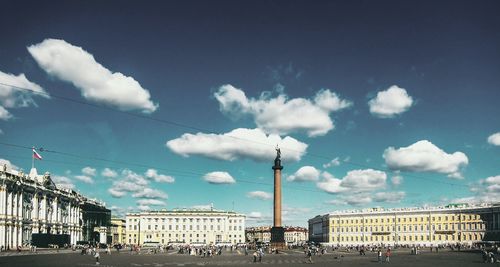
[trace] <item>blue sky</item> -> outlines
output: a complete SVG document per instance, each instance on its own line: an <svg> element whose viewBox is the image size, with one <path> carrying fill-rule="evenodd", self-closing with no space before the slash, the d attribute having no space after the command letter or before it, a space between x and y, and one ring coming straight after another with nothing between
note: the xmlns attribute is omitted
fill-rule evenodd
<svg viewBox="0 0 500 267"><path fill-rule="evenodd" d="M498 202L500 189L500 74L500 19L497 14L500 6L496 1L420 1L416 2L384 1L239 1L99 2L47 2L6 1L0 13L1 40L0 45L0 158L25 171L31 167L31 146L44 147L43 160L35 163L40 173L48 170L58 183L104 201L117 214L144 209L214 206L219 209L234 210L247 214L249 226L272 223L272 167L276 143L282 148L284 223L305 226L308 218L337 209L439 205L454 202Z"/></svg>

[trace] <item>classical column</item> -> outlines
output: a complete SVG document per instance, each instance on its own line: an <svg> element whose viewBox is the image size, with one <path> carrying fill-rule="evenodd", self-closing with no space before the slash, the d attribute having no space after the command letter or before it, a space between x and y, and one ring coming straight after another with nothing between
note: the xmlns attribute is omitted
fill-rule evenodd
<svg viewBox="0 0 500 267"><path fill-rule="evenodd" d="M274 207L273 226L271 229L271 244L273 248L279 249L283 249L286 247L285 240L285 236L284 229L282 226L282 207L281 202L282 198L281 191L281 170L284 168L281 165L281 150L277 147L276 149L277 155L274 161L274 165L272 168L274 171Z"/></svg>
<svg viewBox="0 0 500 267"><path fill-rule="evenodd" d="M4 186L0 186L0 248L2 245L5 249L6 243L6 238L5 234L6 230L6 224L5 226L6 220L7 211L6 202L6 187Z"/></svg>
<svg viewBox="0 0 500 267"><path fill-rule="evenodd" d="M281 190L281 170L284 168L280 165L280 161L277 166L276 163L273 167L274 173L274 207L273 226L276 227L281 227L282 225L282 217L281 219L282 211L282 206L281 199L282 201Z"/></svg>

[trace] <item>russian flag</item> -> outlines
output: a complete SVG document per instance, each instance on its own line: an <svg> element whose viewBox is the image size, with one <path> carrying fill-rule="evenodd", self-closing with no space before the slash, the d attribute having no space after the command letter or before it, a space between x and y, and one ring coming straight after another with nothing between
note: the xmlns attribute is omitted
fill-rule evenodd
<svg viewBox="0 0 500 267"><path fill-rule="evenodd" d="M33 151L33 158L35 159L42 160L42 157L39 153L38 154L34 148L32 149Z"/></svg>

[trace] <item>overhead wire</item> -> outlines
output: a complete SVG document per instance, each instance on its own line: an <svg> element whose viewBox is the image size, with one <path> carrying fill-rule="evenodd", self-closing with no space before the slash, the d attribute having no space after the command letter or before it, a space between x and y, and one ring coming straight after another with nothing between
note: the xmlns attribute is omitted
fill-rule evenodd
<svg viewBox="0 0 500 267"><path fill-rule="evenodd" d="M0 85L9 86L16 90L29 92L35 94L43 95L62 100L89 106L114 112L128 115L134 117L162 123L182 128L215 134L220 134L212 130L202 128L169 120L161 119L112 108L107 106L100 105L78 100L71 98L49 93L37 91L31 89L0 82ZM376 167L365 164L353 162L352 160L338 160L348 165L376 170L396 174L400 174L400 172L387 168ZM403 176L426 181L460 187L468 187L467 185L448 182L420 176L405 172ZM146 164L135 163L111 160L102 158L88 156L87 159L109 162L110 163L126 164L141 167L147 167ZM227 135L227 137L246 142L250 142L256 144L273 147L273 145L235 136ZM333 157L308 152L303 155L306 157L311 157L330 161ZM62 151L50 150L42 147L43 151L63 155L74 157L81 157L78 155ZM14 147L27 148L31 149L32 147L15 144L11 144L0 142L0 144ZM285 147L280 148L282 149L298 153L302 153L300 151Z"/></svg>

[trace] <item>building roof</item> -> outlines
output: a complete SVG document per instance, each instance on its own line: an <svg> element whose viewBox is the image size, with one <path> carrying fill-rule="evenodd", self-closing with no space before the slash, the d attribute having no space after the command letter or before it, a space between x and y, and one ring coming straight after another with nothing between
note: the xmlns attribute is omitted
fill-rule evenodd
<svg viewBox="0 0 500 267"><path fill-rule="evenodd" d="M322 215L318 215L310 220L317 219L324 216L336 216L359 215L378 215L395 214L393 213L402 214L410 214L432 212L440 213L453 211L454 212L459 211L464 212L492 208L500 208L500 203L485 203L474 205L475 204L460 203L448 204L450 205L432 207L432 206L417 207L399 208L383 209L385 208L373 208L357 210L350 210L334 211L327 214Z"/></svg>

